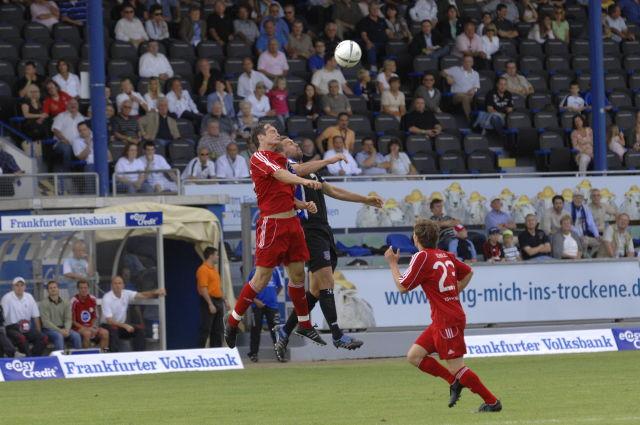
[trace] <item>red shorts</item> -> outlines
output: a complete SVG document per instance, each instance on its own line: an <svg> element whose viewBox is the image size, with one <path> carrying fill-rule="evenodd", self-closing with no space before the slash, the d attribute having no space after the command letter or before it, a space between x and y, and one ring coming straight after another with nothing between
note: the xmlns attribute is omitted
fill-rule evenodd
<svg viewBox="0 0 640 425"><path fill-rule="evenodd" d="M287 218L260 218L256 223L256 266L273 268L281 264L288 265L294 262L304 262L308 261L310 257L307 246L304 233L298 216Z"/></svg>
<svg viewBox="0 0 640 425"><path fill-rule="evenodd" d="M467 353L466 346L464 339L464 327L459 327L439 328L431 325L416 339L415 344L421 346L429 353L438 353L440 359L445 360L453 359L461 357Z"/></svg>

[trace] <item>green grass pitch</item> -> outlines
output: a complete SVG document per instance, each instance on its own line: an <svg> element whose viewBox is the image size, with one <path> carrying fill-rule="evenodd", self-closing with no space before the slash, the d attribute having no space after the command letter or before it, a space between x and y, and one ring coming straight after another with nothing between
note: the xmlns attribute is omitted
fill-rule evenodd
<svg viewBox="0 0 640 425"><path fill-rule="evenodd" d="M110 378L1 383L0 424L110 424L170 424L174 425L227 424L291 425L378 424L432 424L436 425L471 424L505 425L640 424L640 352L612 353L472 359L467 362L503 401L504 412L492 414L474 414L482 400L465 389L458 405L452 409L447 408L448 388L444 382L421 373L402 359L366 360L287 364L248 364L246 370L202 373L195 372Z"/></svg>

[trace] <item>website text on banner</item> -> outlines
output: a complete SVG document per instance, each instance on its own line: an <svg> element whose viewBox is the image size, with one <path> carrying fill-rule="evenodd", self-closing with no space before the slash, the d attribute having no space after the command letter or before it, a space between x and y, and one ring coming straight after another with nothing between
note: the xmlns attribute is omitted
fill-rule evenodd
<svg viewBox="0 0 640 425"><path fill-rule="evenodd" d="M560 262L484 265L475 265L473 281L461 294L460 298L467 315L467 323L473 324L606 319L640 317L640 270L637 260L599 261ZM421 288L402 294L395 290L388 269L343 269L336 281L335 295L338 301L339 325L346 328L412 326L423 326L430 322L428 301ZM312 319L318 326L327 328L320 310L317 306L312 313ZM354 317L369 317L364 325L350 323Z"/></svg>

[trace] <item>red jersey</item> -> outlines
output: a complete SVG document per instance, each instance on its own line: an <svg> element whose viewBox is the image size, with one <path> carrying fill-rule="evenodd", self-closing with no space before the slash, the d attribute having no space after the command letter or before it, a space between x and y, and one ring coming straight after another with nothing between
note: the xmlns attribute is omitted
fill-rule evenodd
<svg viewBox="0 0 640 425"><path fill-rule="evenodd" d="M431 308L432 324L438 327L464 326L466 317L459 299L458 282L468 275L471 271L470 267L456 258L454 254L437 249L426 249L413 255L409 267L400 278L400 284L408 290L421 286L429 301Z"/></svg>
<svg viewBox="0 0 640 425"><path fill-rule="evenodd" d="M273 173L281 169L288 170L286 157L279 153L271 151L258 151L252 155L250 162L250 172L257 198L258 207L262 217L293 210L294 208L294 194L295 186L283 183L273 177Z"/></svg>
<svg viewBox="0 0 640 425"><path fill-rule="evenodd" d="M288 102L288 94L287 90L280 90L275 88L267 93L267 97L269 98L271 107L279 115L285 115L289 113Z"/></svg>
<svg viewBox="0 0 640 425"><path fill-rule="evenodd" d="M63 91L59 91L59 95L57 101L50 97L46 98L43 103L43 112L47 114L52 117L54 117L66 110L66 106L68 102L72 99L70 95Z"/></svg>
<svg viewBox="0 0 640 425"><path fill-rule="evenodd" d="M85 327L91 327L97 319L97 301L94 296L90 295L84 300L81 300L77 294L71 299L72 321L82 324Z"/></svg>

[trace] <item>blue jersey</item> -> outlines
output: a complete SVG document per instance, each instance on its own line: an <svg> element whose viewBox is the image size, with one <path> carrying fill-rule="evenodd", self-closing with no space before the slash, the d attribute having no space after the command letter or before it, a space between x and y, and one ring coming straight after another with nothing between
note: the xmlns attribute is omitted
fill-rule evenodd
<svg viewBox="0 0 640 425"><path fill-rule="evenodd" d="M264 303L266 307L273 309L278 309L278 305L277 296L279 291L283 286L283 278L281 272L279 268L274 268L272 273L272 277L267 285L256 297L256 298ZM255 273L255 269L253 269L250 274L248 280L252 280L251 279Z"/></svg>

